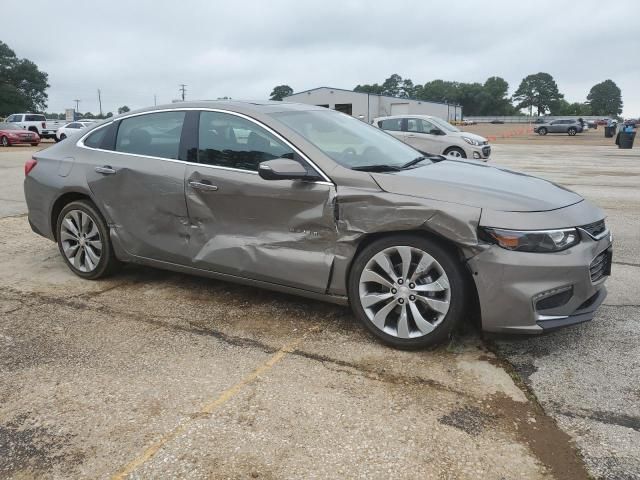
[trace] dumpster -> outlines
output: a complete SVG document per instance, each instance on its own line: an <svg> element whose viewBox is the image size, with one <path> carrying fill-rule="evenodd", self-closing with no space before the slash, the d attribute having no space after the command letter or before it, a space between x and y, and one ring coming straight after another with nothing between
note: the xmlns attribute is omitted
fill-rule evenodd
<svg viewBox="0 0 640 480"><path fill-rule="evenodd" d="M632 149L636 132L619 132L619 137L617 142L619 149Z"/></svg>
<svg viewBox="0 0 640 480"><path fill-rule="evenodd" d="M615 126L605 126L604 130L604 134L605 138L611 138L615 135L617 127Z"/></svg>

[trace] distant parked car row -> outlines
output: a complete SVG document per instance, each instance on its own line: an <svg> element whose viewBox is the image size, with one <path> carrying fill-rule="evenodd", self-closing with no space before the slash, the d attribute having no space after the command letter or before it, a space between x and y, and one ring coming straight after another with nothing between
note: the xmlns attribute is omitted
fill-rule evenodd
<svg viewBox="0 0 640 480"><path fill-rule="evenodd" d="M53 139L57 142L66 138L72 134L96 123L94 120L82 120L64 123L60 127L60 121L55 121L47 120L44 114L24 113L9 115L4 122L0 124L0 144L5 147L17 144L29 144L36 146L40 143L41 139Z"/></svg>

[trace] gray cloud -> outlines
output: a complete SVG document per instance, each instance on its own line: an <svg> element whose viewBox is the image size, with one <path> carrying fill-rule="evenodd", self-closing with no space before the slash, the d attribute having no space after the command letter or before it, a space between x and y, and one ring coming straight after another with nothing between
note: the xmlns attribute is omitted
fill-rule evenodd
<svg viewBox="0 0 640 480"><path fill-rule="evenodd" d="M640 8L633 2L614 4L600 1L560 2L550 0L485 2L463 1L450 2L402 1L386 2L325 0L317 3L286 0L232 2L196 1L133 1L83 2L59 0L52 11L51 1L31 0L30 9L40 13L30 18L28 29L23 22L4 22L2 39L20 56L32 59L50 76L49 111L61 111L79 97L81 111L97 111L96 88L103 90L103 109L114 111L124 103L134 108L152 104L154 93L162 104L178 97L178 84L187 83L188 98L266 98L275 84L287 83L297 91L323 85L350 88L359 83L381 82L393 72L421 83L435 79L483 82L488 76L499 75L508 80L513 91L524 76L541 71L551 72L568 101L583 101L592 85L610 77L622 88L626 116L640 115L640 63L633 60L640 49L637 21Z"/></svg>

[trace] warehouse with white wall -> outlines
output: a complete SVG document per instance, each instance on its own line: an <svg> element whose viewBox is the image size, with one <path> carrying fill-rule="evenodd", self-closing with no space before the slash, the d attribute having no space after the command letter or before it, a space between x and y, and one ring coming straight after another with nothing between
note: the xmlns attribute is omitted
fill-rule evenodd
<svg viewBox="0 0 640 480"><path fill-rule="evenodd" d="M411 114L419 114L435 116L448 121L462 120L462 107L458 105L400 98L389 96L356 92L344 89L325 87L316 88L292 94L284 99L285 101L323 106L346 113L370 123L374 118L383 116Z"/></svg>

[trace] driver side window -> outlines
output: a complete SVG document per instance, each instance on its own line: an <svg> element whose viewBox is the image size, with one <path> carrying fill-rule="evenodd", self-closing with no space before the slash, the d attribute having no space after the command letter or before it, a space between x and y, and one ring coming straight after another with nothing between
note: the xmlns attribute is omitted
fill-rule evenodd
<svg viewBox="0 0 640 480"><path fill-rule="evenodd" d="M200 113L199 132L199 142L197 156L198 163L252 171L258 171L259 164L264 161L280 158L294 159L294 151L266 130L253 122L235 115L217 112L204 111Z"/></svg>

